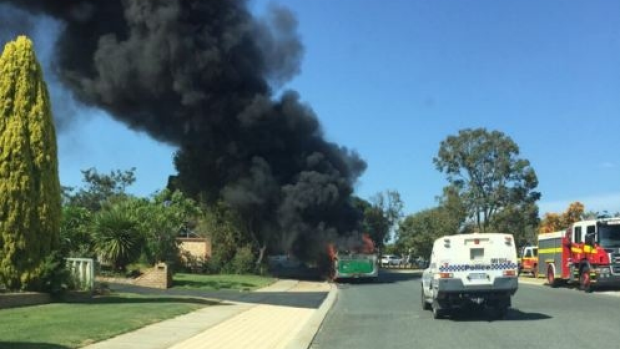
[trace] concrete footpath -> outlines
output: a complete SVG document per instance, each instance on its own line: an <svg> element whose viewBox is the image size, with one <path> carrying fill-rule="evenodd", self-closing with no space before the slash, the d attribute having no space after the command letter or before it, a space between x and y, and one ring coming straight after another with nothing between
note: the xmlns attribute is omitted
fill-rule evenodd
<svg viewBox="0 0 620 349"><path fill-rule="evenodd" d="M330 283L289 280L280 280L269 286L251 293L228 298L225 293L223 299L216 299L217 304L125 334L86 347L82 349L231 349L308 349L323 320L337 298L337 287ZM213 293L208 296L213 300Z"/></svg>

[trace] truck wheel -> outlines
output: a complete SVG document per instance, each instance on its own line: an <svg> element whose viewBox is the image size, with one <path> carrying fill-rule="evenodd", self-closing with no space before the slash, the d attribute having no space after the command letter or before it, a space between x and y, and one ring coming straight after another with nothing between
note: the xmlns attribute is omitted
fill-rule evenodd
<svg viewBox="0 0 620 349"><path fill-rule="evenodd" d="M505 318L508 312L508 307L504 306L499 306L492 310L494 311L493 312L494 318L499 320Z"/></svg>
<svg viewBox="0 0 620 349"><path fill-rule="evenodd" d="M558 286L558 282L555 277L553 265L549 265L547 269L547 281L549 286L553 288L557 287Z"/></svg>
<svg viewBox="0 0 620 349"><path fill-rule="evenodd" d="M591 293L592 291L592 287L590 275L590 271L588 268L584 268L580 274L579 283L581 291L582 290L586 292L587 293Z"/></svg>
<svg viewBox="0 0 620 349"><path fill-rule="evenodd" d="M440 319L444 317L446 313L446 310L440 308L433 303L432 307L433 317L435 319Z"/></svg>
<svg viewBox="0 0 620 349"><path fill-rule="evenodd" d="M431 305L426 301L424 294L424 290L422 288L421 293L421 297L422 309L425 310L429 310L431 309Z"/></svg>

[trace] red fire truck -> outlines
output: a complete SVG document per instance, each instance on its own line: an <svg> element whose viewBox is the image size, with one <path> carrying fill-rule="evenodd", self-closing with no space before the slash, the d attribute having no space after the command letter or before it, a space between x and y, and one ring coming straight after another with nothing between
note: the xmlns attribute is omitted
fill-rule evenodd
<svg viewBox="0 0 620 349"><path fill-rule="evenodd" d="M523 273L530 273L536 279L538 272L538 246L527 246L521 249L521 258L518 259L519 271L519 276Z"/></svg>
<svg viewBox="0 0 620 349"><path fill-rule="evenodd" d="M620 286L620 218L601 219L582 221L573 224L567 230L550 233L540 234L538 238L538 274L546 276L548 284L552 287L557 287L561 282L578 283L581 289L587 292L591 292L593 288L607 286L616 287Z"/></svg>

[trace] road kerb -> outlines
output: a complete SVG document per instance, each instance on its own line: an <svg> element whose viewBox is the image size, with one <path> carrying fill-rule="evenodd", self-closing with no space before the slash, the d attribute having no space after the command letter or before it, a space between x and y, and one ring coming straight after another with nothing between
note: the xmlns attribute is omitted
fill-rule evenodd
<svg viewBox="0 0 620 349"><path fill-rule="evenodd" d="M330 290L327 296L321 305L317 310L310 318L306 324L296 336L289 343L285 348L288 349L308 349L312 343L312 342L321 326L327 314L337 299L338 290L335 284L330 284Z"/></svg>

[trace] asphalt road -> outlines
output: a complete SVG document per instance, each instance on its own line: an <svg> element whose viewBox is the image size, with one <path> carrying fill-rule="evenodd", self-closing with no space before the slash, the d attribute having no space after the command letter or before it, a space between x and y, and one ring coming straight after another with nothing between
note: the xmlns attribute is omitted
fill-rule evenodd
<svg viewBox="0 0 620 349"><path fill-rule="evenodd" d="M420 280L418 274L389 272L382 272L379 283L348 283L339 285L338 298L312 343L312 349L347 348L365 349L394 348L512 349L535 348L620 348L620 297L601 293L587 294L575 289L563 288L553 289L543 286L520 283L519 289L513 300L513 305L505 319L493 320L489 313L481 312L461 314L453 318L434 320L430 311L422 311L420 303Z"/></svg>

